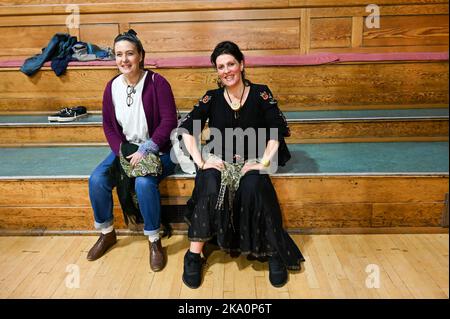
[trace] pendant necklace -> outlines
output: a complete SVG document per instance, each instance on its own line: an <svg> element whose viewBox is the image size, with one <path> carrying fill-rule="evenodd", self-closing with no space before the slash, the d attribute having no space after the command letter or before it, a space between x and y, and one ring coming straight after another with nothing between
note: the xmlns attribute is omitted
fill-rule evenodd
<svg viewBox="0 0 450 319"><path fill-rule="evenodd" d="M238 116L237 112L242 106L242 101L245 91L245 86L244 84L244 89L242 93L241 97L239 101L232 101L232 100L226 87L225 90L227 94L228 98L231 103L231 106L230 106L233 111L235 111L235 116L236 120Z"/></svg>
<svg viewBox="0 0 450 319"><path fill-rule="evenodd" d="M239 101L233 101L230 96L228 90L225 88L226 93L228 98L231 103L231 107L234 111L238 111L241 107L242 106L241 104L245 91L245 87L244 85L244 89L242 93L241 97Z"/></svg>

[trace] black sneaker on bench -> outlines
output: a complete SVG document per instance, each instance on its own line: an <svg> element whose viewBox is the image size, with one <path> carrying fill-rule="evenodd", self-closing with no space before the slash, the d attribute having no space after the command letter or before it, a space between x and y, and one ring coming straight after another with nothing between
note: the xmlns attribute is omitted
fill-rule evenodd
<svg viewBox="0 0 450 319"><path fill-rule="evenodd" d="M80 118L88 116L86 107L82 106L78 106L76 107L70 108L68 107L61 109L58 113L48 116L48 121L55 122L67 122L74 121Z"/></svg>

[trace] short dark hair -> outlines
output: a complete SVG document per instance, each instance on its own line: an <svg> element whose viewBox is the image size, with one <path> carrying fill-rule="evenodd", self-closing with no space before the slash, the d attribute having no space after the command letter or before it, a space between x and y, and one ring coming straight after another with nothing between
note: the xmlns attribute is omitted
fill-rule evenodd
<svg viewBox="0 0 450 319"><path fill-rule="evenodd" d="M114 47L117 42L122 41L128 41L134 44L139 54L142 55L142 60L139 65L141 69L144 69L145 53L145 51L142 44L140 40L137 36L137 32L132 29L129 29L129 30L118 35L116 37L114 40Z"/></svg>
<svg viewBox="0 0 450 319"><path fill-rule="evenodd" d="M238 45L231 41L223 41L216 45L210 57L211 64L215 67L217 67L216 62L217 58L221 55L226 54L232 55L239 63L245 61L244 55L238 46ZM247 85L251 82L245 79L245 70L243 70L242 73L242 79L245 85ZM218 82L218 86L221 87L223 86L219 80Z"/></svg>

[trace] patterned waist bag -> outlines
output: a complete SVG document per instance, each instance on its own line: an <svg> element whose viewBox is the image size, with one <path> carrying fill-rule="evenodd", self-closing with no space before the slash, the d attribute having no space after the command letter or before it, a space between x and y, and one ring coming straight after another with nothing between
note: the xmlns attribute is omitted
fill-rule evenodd
<svg viewBox="0 0 450 319"><path fill-rule="evenodd" d="M122 143L120 147L120 153L119 155L120 163L123 169L127 176L131 178L150 175L153 176L162 175L162 164L160 159L158 155L151 153L143 157L141 161L133 167L125 157L132 154L138 150L138 146L134 144L128 143Z"/></svg>
<svg viewBox="0 0 450 319"><path fill-rule="evenodd" d="M239 163L230 163L223 161L224 165L224 168L221 172L221 183L218 198L216 204L215 209L218 210L222 209L226 190L228 189L229 193L228 200L229 198L229 207L232 207L233 201L241 179L243 175L241 171L243 167L246 163L258 163L258 159L250 159L246 161ZM211 159L215 160L222 161L222 160L219 156L212 154L208 154L207 159Z"/></svg>

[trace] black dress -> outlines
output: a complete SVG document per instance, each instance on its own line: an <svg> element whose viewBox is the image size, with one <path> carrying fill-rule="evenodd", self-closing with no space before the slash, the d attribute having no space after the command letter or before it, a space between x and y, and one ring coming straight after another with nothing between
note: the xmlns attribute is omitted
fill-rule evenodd
<svg viewBox="0 0 450 319"><path fill-rule="evenodd" d="M216 205L221 183L221 172L215 169L197 170L193 194L188 203L189 209L185 217L189 225L188 237L190 241L208 241L215 237L220 248L228 252L247 254L256 258L267 257L278 253L288 269L299 269L304 258L293 240L282 227L281 211L275 190L269 176L253 170L246 173L241 179L232 204L229 204L227 191L222 209L216 209ZM195 136L203 129L207 120L209 128L221 132L222 143L218 143L214 134L206 141L207 147L213 144L209 151L230 162L255 158L255 147L258 156L263 154L268 139L278 139L280 143L277 156L278 164L283 166L290 157L284 138L290 134L285 117L279 109L277 103L268 87L264 85L250 84L250 92L244 104L238 112L233 111L224 98L224 88L208 91L194 108L183 120L179 126ZM253 129L256 134L256 141L263 141L258 143L242 134L234 136L232 144L226 142L226 132L229 128Z"/></svg>

